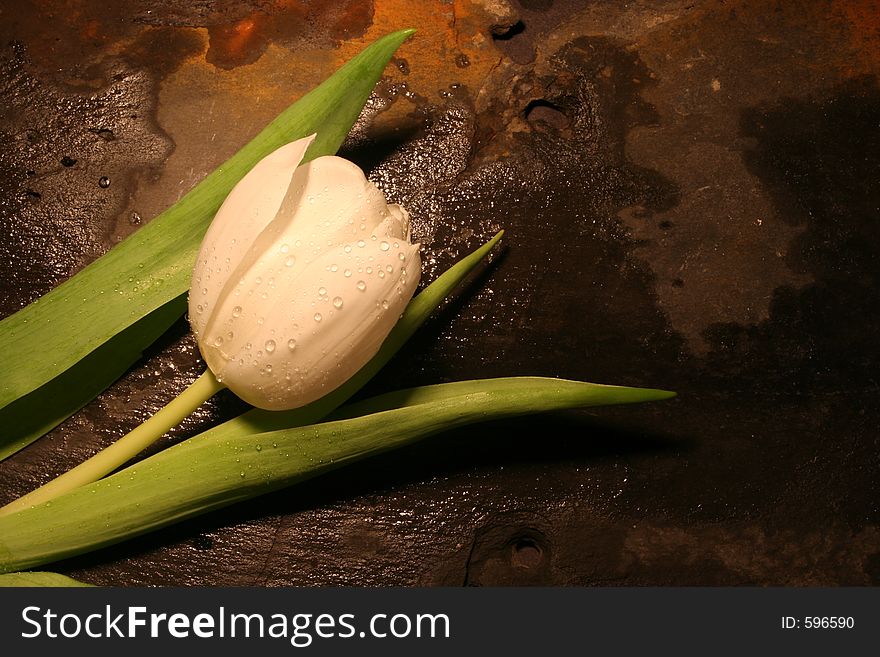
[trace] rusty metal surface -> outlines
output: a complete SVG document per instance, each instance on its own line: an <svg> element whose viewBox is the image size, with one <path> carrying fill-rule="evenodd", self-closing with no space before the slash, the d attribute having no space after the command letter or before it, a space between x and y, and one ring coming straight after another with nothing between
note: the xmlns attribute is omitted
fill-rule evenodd
<svg viewBox="0 0 880 657"><path fill-rule="evenodd" d="M162 2L24 1L0 6L0 314L7 315L59 283L174 201L285 107L372 39L394 29L416 25L418 34L401 48L344 149L395 200L411 209L429 279L500 227L508 229L504 250L408 346L366 391L487 376L531 374L677 389L680 398L661 404L571 413L457 431L282 492L53 567L96 584L143 585L876 585L880 583L878 346L880 209L880 7L872 0L676 0L631 2L520 0ZM182 322L131 372L88 407L43 439L0 465L0 501L7 501L118 437L182 390L199 372L198 353ZM166 445L242 408L234 399L222 396L172 434Z"/></svg>

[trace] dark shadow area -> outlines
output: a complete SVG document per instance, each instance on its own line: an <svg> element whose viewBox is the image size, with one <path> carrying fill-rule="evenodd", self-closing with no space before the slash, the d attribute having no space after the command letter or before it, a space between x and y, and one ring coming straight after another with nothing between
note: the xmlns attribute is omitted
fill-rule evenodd
<svg viewBox="0 0 880 657"><path fill-rule="evenodd" d="M713 348L707 363L712 376L739 380L762 389L795 394L818 390L839 392L879 388L880 346L876 336L880 320L880 259L876 256L880 237L880 91L875 77L865 77L851 81L820 98L788 99L768 107L756 107L742 114L742 135L755 140L756 146L744 155L748 167L772 195L777 214L787 222L803 229L787 253L787 262L793 270L809 276L813 282L799 289L784 286L775 291L768 320L755 325L717 324L705 333Z"/></svg>
<svg viewBox="0 0 880 657"><path fill-rule="evenodd" d="M338 152L338 156L351 161L358 165L368 176L375 169L398 151L405 145L412 142L423 134L423 128L420 124L411 123L402 126L397 130L375 134L371 132L368 138L352 143L346 142Z"/></svg>

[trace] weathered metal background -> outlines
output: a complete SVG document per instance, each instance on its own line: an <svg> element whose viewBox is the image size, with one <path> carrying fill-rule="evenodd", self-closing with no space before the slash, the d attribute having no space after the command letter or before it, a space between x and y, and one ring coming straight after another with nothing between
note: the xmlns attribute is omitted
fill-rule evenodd
<svg viewBox="0 0 880 657"><path fill-rule="evenodd" d="M677 389L674 402L533 418L457 431L298 487L53 567L88 582L123 585L733 585L863 585L880 583L880 529L878 525L880 294L880 7L873 0L636 0L626 3L583 0L333 0L169 1L22 0L0 4L0 314L7 315L46 292L173 202L294 99L318 83L366 43L394 29L415 25L420 32L400 49L345 149L392 198L411 209L429 279L502 226L508 230L503 250L370 386L371 391L484 376L534 374ZM118 437L182 390L200 371L197 351L182 322L147 358L95 402L45 438L0 465L0 501L8 501ZM228 396L215 401L166 441L177 440L241 408Z"/></svg>

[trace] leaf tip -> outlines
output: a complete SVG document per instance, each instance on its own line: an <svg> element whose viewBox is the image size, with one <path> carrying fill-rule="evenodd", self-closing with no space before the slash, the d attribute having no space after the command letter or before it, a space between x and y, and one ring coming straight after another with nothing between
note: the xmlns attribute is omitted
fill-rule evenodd
<svg viewBox="0 0 880 657"><path fill-rule="evenodd" d="M660 401L673 398L677 396L678 392L660 389L644 389L645 397L643 401Z"/></svg>

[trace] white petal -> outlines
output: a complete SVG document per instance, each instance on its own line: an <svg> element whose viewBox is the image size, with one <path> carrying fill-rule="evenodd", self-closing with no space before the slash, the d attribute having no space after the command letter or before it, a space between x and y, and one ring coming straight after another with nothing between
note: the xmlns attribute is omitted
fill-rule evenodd
<svg viewBox="0 0 880 657"><path fill-rule="evenodd" d="M405 308L419 281L418 245L409 244L409 215L402 207L386 204L384 197L356 165L337 157L323 157L290 171L303 156L308 142L283 148L255 167L256 177L246 177L225 202L203 244L190 295L190 314L203 356L214 374L243 399L258 407L275 410L299 407L328 393L346 381L374 355Z"/></svg>
<svg viewBox="0 0 880 657"><path fill-rule="evenodd" d="M246 283L238 297L233 296L223 302L219 312L227 320L217 335L208 335L203 353L210 367L232 391L253 405L272 410L298 407L323 396L345 382L374 355L405 308L418 283L420 270L417 245L402 242L383 251L378 241L369 245L346 252L342 244L310 263L294 277L278 270L256 267L245 275Z"/></svg>
<svg viewBox="0 0 880 657"><path fill-rule="evenodd" d="M308 147L314 139L313 135L281 147L257 163L232 190L216 214L204 238L194 269L189 298L189 314L191 325L197 337L206 329L218 298L223 292L226 281L235 282L235 269L263 230L276 216L288 192L291 180Z"/></svg>
<svg viewBox="0 0 880 657"><path fill-rule="evenodd" d="M361 169L347 160L334 156L327 156L314 159L297 170L291 184L296 193L288 196L279 212L279 218L286 226L286 230L293 230L304 235L314 235L318 240L319 245L355 238L362 233L369 233L388 216L388 208L383 195L364 175Z"/></svg>

